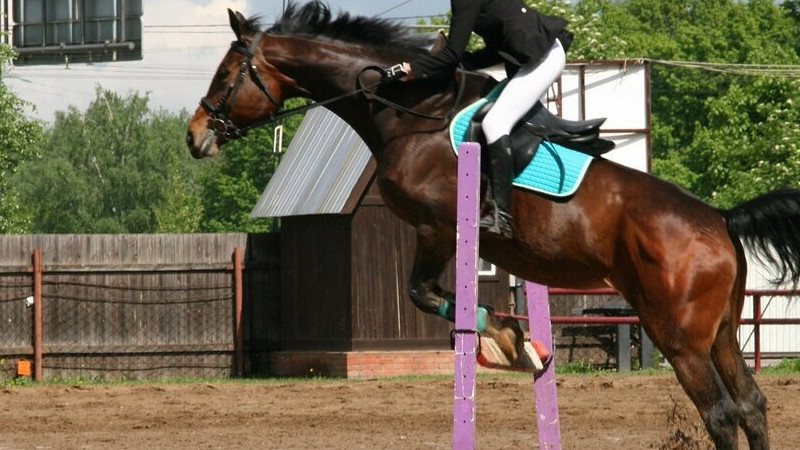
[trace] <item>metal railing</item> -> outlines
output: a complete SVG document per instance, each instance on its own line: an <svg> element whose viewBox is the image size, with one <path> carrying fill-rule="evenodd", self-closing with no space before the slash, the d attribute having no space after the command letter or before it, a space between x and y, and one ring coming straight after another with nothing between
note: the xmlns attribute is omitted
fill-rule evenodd
<svg viewBox="0 0 800 450"><path fill-rule="evenodd" d="M763 318L762 297L793 297L800 296L800 290L768 289L746 290L745 295L753 298L752 310L753 318L746 318L740 319L740 325L753 325L754 369L757 372L761 370L763 360L761 327L772 325L800 325L800 317L790 318ZM635 316L551 316L551 323L555 325L575 324L582 325L640 325L640 319ZM610 289L583 290L556 288L549 288L549 294L559 296L575 296L579 295L592 296L599 296L620 295L617 291ZM527 317L507 314L499 314L523 320L527 320Z"/></svg>

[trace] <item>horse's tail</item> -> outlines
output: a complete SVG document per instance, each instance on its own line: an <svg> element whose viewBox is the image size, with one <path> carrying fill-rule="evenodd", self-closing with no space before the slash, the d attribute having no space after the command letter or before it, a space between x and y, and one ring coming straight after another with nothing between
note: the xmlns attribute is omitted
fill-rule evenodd
<svg viewBox="0 0 800 450"><path fill-rule="evenodd" d="M796 287L800 281L800 189L781 189L763 195L743 203L729 210L721 211L726 219L728 230L732 237L738 237L743 243L760 261L777 269L777 275L772 283L779 284L789 281Z"/></svg>

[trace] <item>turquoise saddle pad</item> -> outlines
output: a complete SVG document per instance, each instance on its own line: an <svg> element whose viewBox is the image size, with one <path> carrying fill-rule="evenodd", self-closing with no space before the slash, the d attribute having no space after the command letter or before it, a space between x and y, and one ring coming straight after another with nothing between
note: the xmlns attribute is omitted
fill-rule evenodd
<svg viewBox="0 0 800 450"><path fill-rule="evenodd" d="M525 169L513 181L514 185L529 190L559 197L566 197L572 195L578 188L593 158L589 155L551 142L544 141L540 144L534 157ZM502 83L496 87L485 97L467 107L457 114L451 123L450 130L451 143L456 154L458 153L458 146L464 141L469 128L471 119L477 111L487 103L496 99L506 84Z"/></svg>

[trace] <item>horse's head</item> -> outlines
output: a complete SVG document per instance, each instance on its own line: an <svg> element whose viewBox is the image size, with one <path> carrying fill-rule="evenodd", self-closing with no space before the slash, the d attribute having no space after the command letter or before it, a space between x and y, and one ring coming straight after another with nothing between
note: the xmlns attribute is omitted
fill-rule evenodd
<svg viewBox="0 0 800 450"><path fill-rule="evenodd" d="M281 107L288 87L292 85L293 81L268 62L260 46L263 36L256 21L247 19L240 13L229 10L230 25L237 37L220 64L212 80L206 96L202 99L189 125L187 136L187 143L193 156L197 158L216 156L219 152L219 147L230 140L241 136L248 128L261 123L268 122Z"/></svg>
<svg viewBox="0 0 800 450"><path fill-rule="evenodd" d="M306 97L326 106L350 122L361 126L360 135L375 135L374 125L364 118L372 112L369 108L354 108L354 104L367 105L371 96L357 96L368 87L377 87L388 100L416 105L429 96L438 93L438 86L428 85L423 90L419 84L407 89L398 89L402 83L392 86L378 86L379 74L364 71L410 59L420 52L425 36L411 33L396 23L380 19L352 16L345 12L333 17L328 6L319 0L314 0L300 6L290 1L282 17L263 34L256 19L247 19L239 13L229 10L230 24L236 39L220 64L207 92L189 125L187 143L195 158L218 155L221 145L244 134L248 129L272 121L284 101L293 97ZM356 88L361 82L365 83L361 89Z"/></svg>

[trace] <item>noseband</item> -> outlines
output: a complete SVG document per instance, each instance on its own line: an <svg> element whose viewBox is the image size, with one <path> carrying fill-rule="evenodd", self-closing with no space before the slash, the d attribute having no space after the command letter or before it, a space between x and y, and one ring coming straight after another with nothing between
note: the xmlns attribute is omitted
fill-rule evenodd
<svg viewBox="0 0 800 450"><path fill-rule="evenodd" d="M252 63L252 59L259 43L262 33L256 33L249 48L240 39L231 43L232 50L239 52L244 56L239 73L232 83L228 87L215 106L205 96L201 99L200 104L212 118L210 128L215 135L222 136L229 140L244 136L248 129L236 126L230 119L229 115L233 108L235 100L244 79L247 75L280 111L282 105L270 90L268 85L259 72L257 67Z"/></svg>

